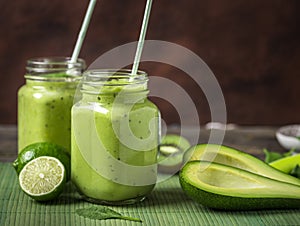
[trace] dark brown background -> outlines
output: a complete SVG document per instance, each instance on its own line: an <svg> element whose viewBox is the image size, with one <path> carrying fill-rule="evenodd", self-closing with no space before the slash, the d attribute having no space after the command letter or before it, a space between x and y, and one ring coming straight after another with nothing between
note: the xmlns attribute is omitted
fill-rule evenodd
<svg viewBox="0 0 300 226"><path fill-rule="evenodd" d="M176 43L190 49L202 58L211 68L219 82L224 94L227 108L228 122L244 124L277 125L300 122L300 93L299 89L300 79L300 0L292 0L172 0L154 0L146 39L162 40ZM88 2L81 0L46 0L8 1L0 0L0 26L1 30L0 43L0 124L17 123L17 90L24 82L25 63L28 58L42 56L71 55L72 51ZM106 51L123 44L137 40L145 3L147 1L135 0L99 0L97 4L83 48L80 55L89 64ZM200 119L202 124L210 121L210 112L204 96L199 87L180 71L167 65L155 63L142 63L141 68L153 74L172 79L186 89L198 108ZM178 123L179 119L178 115L172 106L165 101L156 98L154 100L160 108L165 121L169 123Z"/></svg>

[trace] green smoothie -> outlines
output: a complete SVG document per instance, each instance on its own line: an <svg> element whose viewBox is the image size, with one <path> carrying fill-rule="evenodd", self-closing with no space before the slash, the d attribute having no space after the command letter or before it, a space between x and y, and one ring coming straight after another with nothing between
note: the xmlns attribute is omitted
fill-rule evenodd
<svg viewBox="0 0 300 226"><path fill-rule="evenodd" d="M70 58L66 57L49 57L44 58L36 58L28 60L26 66L26 72L25 76L26 82L18 91L18 148L19 152L28 145L38 142L48 142L55 143L66 148L70 153L71 149L71 110L74 100L74 96L78 84L82 77L82 72L85 67L85 63L81 58L76 62L70 62Z"/></svg>
<svg viewBox="0 0 300 226"><path fill-rule="evenodd" d="M73 104L73 100L77 85L77 83L63 82L35 81L27 81L27 84L20 89L18 93L18 146L20 151L25 147L30 144L44 141L49 142L53 142L66 148L70 151L71 117L71 108Z"/></svg>
<svg viewBox="0 0 300 226"><path fill-rule="evenodd" d="M160 114L156 106L147 99L148 92L143 85L135 86L128 89L117 85L121 82L118 80L116 85L101 88L100 94L96 94L83 93L83 98L80 102L73 106L72 113L72 162L71 166L72 170L72 180L80 192L89 200L100 203L118 204L131 203L144 199L146 195L150 193L155 186L157 173L157 156L160 128ZM109 84L115 84L111 80Z"/></svg>

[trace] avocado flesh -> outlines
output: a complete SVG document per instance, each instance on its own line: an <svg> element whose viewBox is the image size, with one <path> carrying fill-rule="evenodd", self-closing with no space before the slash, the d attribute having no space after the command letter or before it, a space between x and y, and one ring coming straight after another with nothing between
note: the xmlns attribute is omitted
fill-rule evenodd
<svg viewBox="0 0 300 226"><path fill-rule="evenodd" d="M181 185L185 193L193 199L201 204L210 208L228 210L246 210L269 209L281 209L300 208L300 186L282 182L262 176L237 168L213 162L197 161L191 161L184 166L180 172L179 176Z"/></svg>
<svg viewBox="0 0 300 226"><path fill-rule="evenodd" d="M288 183L294 184L300 186L300 180L292 176L286 174L270 166L259 159L251 155L233 148L227 147L222 145L210 144L201 144L192 147L188 150L184 156L184 162L196 160L200 160L218 163L234 167L241 169L270 178Z"/></svg>

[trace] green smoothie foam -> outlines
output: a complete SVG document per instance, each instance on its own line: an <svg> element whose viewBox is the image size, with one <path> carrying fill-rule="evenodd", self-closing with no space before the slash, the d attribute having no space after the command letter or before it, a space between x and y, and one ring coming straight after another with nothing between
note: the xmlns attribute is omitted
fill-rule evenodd
<svg viewBox="0 0 300 226"><path fill-rule="evenodd" d="M83 94L83 100L75 105L72 110L72 180L80 192L90 199L94 200L112 202L116 203L128 200L143 198L152 190L156 183L157 167L156 163L157 157L159 130L159 112L156 106L146 98L148 92L144 90L144 86L139 85L137 86L130 86L125 88L116 86L108 86L102 87L99 95L91 95ZM90 103L89 106L81 102ZM115 84L112 80L109 84Z"/></svg>

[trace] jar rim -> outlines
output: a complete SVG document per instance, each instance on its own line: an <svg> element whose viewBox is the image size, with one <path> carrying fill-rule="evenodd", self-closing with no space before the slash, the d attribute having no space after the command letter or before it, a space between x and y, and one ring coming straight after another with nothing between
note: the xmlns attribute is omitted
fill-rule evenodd
<svg viewBox="0 0 300 226"><path fill-rule="evenodd" d="M121 91L132 94L138 92L148 92L147 86L148 78L147 73L139 70L136 75L132 75L130 69L96 69L92 70L84 71L83 77L81 81L81 92L85 93L94 94L117 93Z"/></svg>
<svg viewBox="0 0 300 226"><path fill-rule="evenodd" d="M27 60L26 71L25 79L39 80L43 80L43 81L47 80L56 81L66 80L66 78L81 78L83 70L87 67L84 60L79 58L76 62L71 62L71 57L64 57L56 56L54 57L44 57L32 58Z"/></svg>
<svg viewBox="0 0 300 226"><path fill-rule="evenodd" d="M83 83L86 84L97 84L102 85L115 86L133 84L144 83L148 81L148 74L144 71L138 70L136 74L135 75L131 74L131 70L129 69L91 69L93 70L88 70L83 73ZM113 79L116 83L108 83L108 81L112 81Z"/></svg>
<svg viewBox="0 0 300 226"><path fill-rule="evenodd" d="M46 68L50 65L52 66L50 67L56 66L67 67L69 68L70 66L82 68L82 67L85 68L85 62L83 59L79 58L78 58L76 62L71 62L71 57L67 57L55 56L53 57L42 57L32 58L27 60L27 66L25 67L30 67L34 66L39 67L46 67Z"/></svg>

